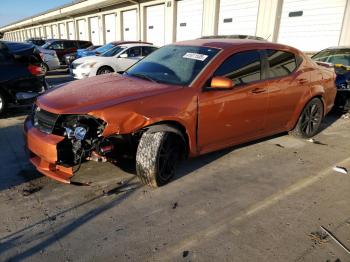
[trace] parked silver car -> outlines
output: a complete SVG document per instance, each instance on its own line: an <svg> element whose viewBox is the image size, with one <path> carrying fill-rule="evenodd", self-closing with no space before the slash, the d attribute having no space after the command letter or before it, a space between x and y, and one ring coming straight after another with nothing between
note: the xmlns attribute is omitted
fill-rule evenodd
<svg viewBox="0 0 350 262"><path fill-rule="evenodd" d="M42 69L45 74L49 71L57 69L60 67L60 62L56 53L54 50L50 50L39 47L37 47L40 52L40 55L43 61L43 62L41 65Z"/></svg>

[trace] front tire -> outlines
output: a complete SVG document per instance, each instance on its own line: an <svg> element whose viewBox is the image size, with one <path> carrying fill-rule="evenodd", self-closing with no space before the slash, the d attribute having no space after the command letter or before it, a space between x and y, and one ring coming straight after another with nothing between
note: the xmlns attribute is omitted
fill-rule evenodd
<svg viewBox="0 0 350 262"><path fill-rule="evenodd" d="M113 69L112 69L108 67L103 67L99 69L98 68L97 75L108 74L114 72Z"/></svg>
<svg viewBox="0 0 350 262"><path fill-rule="evenodd" d="M302 112L294 129L289 132L292 135L303 138L310 138L317 134L319 130L321 123L323 119L324 112L323 105L322 101L318 98L312 98L314 99L310 100L304 108Z"/></svg>
<svg viewBox="0 0 350 262"><path fill-rule="evenodd" d="M162 131L153 133L145 131L141 138L137 149L136 158L136 167L137 175L143 183L152 187L158 187L164 185L169 182L174 175L177 166L183 152L183 144L181 138L174 133Z"/></svg>

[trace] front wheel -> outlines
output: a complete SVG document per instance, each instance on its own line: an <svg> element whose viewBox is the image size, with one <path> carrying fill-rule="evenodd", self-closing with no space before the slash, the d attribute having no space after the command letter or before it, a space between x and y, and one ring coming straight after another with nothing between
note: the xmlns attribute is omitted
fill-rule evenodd
<svg viewBox="0 0 350 262"><path fill-rule="evenodd" d="M137 175L143 183L152 187L158 187L163 185L170 181L170 179L174 176L176 168L183 152L183 144L181 138L177 135L173 133L164 131L152 133L146 131L141 138L137 149L136 158L136 167Z"/></svg>
<svg viewBox="0 0 350 262"><path fill-rule="evenodd" d="M107 67L103 67L101 68L97 71L97 75L108 74L113 72L113 70L111 68Z"/></svg>
<svg viewBox="0 0 350 262"><path fill-rule="evenodd" d="M318 98L313 98L312 100L307 103L302 112L295 127L291 132L290 130L290 134L303 138L310 138L317 134L319 130L321 123L323 119L324 112L323 105L322 101Z"/></svg>

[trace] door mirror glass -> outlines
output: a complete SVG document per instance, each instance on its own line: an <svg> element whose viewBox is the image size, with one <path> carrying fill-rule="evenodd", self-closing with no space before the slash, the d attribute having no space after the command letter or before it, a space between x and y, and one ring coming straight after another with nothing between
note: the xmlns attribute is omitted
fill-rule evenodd
<svg viewBox="0 0 350 262"><path fill-rule="evenodd" d="M121 54L119 57L122 58L128 58L128 54L126 53Z"/></svg>
<svg viewBox="0 0 350 262"><path fill-rule="evenodd" d="M224 89L232 89L234 86L234 84L232 80L226 77L218 76L212 78L210 86L211 89L219 89L217 90Z"/></svg>

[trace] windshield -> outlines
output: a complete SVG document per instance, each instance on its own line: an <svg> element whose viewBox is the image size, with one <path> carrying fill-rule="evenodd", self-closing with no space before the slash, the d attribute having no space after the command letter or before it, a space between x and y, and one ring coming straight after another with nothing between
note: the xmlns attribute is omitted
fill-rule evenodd
<svg viewBox="0 0 350 262"><path fill-rule="evenodd" d="M324 50L316 54L312 57L313 60L323 62L334 64L341 64L346 66L350 66L350 49L339 49L335 50L329 49L328 50Z"/></svg>
<svg viewBox="0 0 350 262"><path fill-rule="evenodd" d="M41 46L42 48L47 49L51 44L51 42L46 42L45 44Z"/></svg>
<svg viewBox="0 0 350 262"><path fill-rule="evenodd" d="M102 54L101 56L106 57L110 57L114 56L119 53L123 50L125 49L125 47L117 46L113 48Z"/></svg>
<svg viewBox="0 0 350 262"><path fill-rule="evenodd" d="M143 76L143 78L152 79L157 82L178 85L189 85L202 70L219 51L219 49L194 46L184 46L170 45L158 49L126 71L127 75Z"/></svg>
<svg viewBox="0 0 350 262"><path fill-rule="evenodd" d="M116 46L111 43L108 44L104 45L96 49L97 52L101 54L104 53L114 47Z"/></svg>

